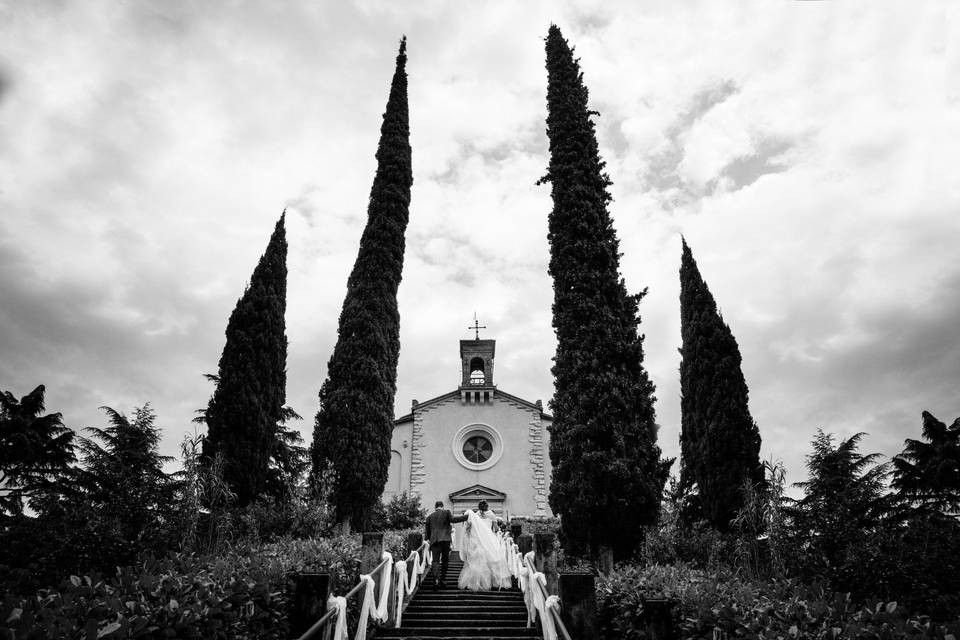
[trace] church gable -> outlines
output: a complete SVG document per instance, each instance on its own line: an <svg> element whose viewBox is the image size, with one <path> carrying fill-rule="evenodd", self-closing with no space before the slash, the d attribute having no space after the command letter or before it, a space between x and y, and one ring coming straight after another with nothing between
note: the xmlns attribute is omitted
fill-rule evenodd
<svg viewBox="0 0 960 640"><path fill-rule="evenodd" d="M449 494L449 498L452 502L471 501L475 501L479 502L481 500L501 502L508 496L504 493L479 484L476 484L471 486Z"/></svg>

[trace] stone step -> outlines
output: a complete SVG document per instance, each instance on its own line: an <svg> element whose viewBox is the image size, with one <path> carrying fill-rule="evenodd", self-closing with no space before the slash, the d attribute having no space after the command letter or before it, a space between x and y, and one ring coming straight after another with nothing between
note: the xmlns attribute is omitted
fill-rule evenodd
<svg viewBox="0 0 960 640"><path fill-rule="evenodd" d="M486 613L474 612L468 616L446 617L428 613L404 613L401 621L404 627L447 627L458 622L467 622L489 626L516 627L527 627L527 616L522 613Z"/></svg>
<svg viewBox="0 0 960 640"><path fill-rule="evenodd" d="M404 610L404 616L416 614L418 615L423 614L435 616L440 615L452 618L462 619L474 613L495 614L505 614L526 616L527 612L524 607L507 605L503 606L485 606L481 607L469 606L444 607L424 606L415 606L410 605Z"/></svg>
<svg viewBox="0 0 960 640"><path fill-rule="evenodd" d="M542 638L539 628L487 626L465 626L408 627L379 630L376 636L378 640L400 638L432 638L455 638L459 640L465 638L482 638L487 640L505 638Z"/></svg>
<svg viewBox="0 0 960 640"><path fill-rule="evenodd" d="M434 596L429 598L424 597L420 598L415 597L407 606L417 605L444 608L451 606L470 606L474 607L495 606L510 606L508 605L524 606L523 600L519 598L483 598L464 596L460 596L438 597Z"/></svg>

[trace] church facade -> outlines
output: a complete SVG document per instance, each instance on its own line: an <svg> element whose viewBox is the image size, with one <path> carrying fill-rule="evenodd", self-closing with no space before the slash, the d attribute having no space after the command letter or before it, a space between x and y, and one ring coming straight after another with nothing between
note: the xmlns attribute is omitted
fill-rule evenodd
<svg viewBox="0 0 960 640"><path fill-rule="evenodd" d="M486 500L495 514L505 519L516 516L552 516L547 500L551 470L548 451L550 416L543 412L541 400L531 402L500 390L494 383L495 339L460 340L461 380L457 389L423 402L413 400L411 412L394 420L389 477L383 497L384 501L403 491L420 496L423 506L430 510L436 500L441 500L456 513L475 508L480 500Z"/></svg>

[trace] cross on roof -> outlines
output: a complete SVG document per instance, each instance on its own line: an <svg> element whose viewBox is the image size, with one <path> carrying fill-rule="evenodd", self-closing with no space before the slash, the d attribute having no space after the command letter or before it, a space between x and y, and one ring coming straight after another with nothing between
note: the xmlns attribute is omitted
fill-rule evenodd
<svg viewBox="0 0 960 640"><path fill-rule="evenodd" d="M475 331L475 339L479 341L479 329L485 329L488 327L479 325L476 313L474 315L474 324L466 329Z"/></svg>

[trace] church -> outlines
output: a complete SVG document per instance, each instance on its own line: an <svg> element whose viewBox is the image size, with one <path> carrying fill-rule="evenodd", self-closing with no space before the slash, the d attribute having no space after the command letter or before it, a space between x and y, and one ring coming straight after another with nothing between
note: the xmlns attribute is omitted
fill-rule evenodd
<svg viewBox="0 0 960 640"><path fill-rule="evenodd" d="M495 514L505 520L517 516L540 517L552 515L547 500L551 472L548 428L553 418L544 412L540 399L533 402L512 395L498 388L494 380L495 339L479 339L478 333L476 339L460 341L461 378L458 388L423 402L412 401L411 412L394 420L388 481L383 496L385 501L404 491L421 497L422 505L430 511L439 499L456 514L475 508L480 500L486 500Z"/></svg>

